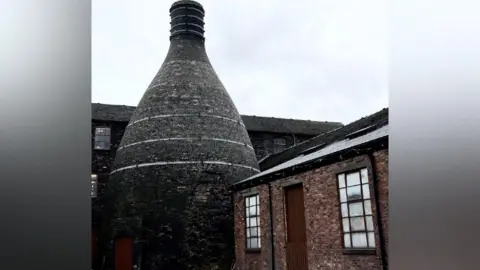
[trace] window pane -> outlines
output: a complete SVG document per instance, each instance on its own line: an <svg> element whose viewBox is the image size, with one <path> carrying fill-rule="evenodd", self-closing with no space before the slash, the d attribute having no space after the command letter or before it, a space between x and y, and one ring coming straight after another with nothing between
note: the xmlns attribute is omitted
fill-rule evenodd
<svg viewBox="0 0 480 270"><path fill-rule="evenodd" d="M341 209L342 217L348 217L348 207L347 203L342 203L341 205Z"/></svg>
<svg viewBox="0 0 480 270"><path fill-rule="evenodd" d="M95 131L95 135L104 135L109 136L110 134L110 128L104 127L99 127L101 128L96 128Z"/></svg>
<svg viewBox="0 0 480 270"><path fill-rule="evenodd" d="M372 214L371 201L369 200L365 200L364 203L365 213L366 215L370 215Z"/></svg>
<svg viewBox="0 0 480 270"><path fill-rule="evenodd" d="M91 185L92 185L91 188L91 197L96 197L97 195L97 183L96 176L94 179L92 176Z"/></svg>
<svg viewBox="0 0 480 270"><path fill-rule="evenodd" d="M362 187L363 191L363 198L365 199L369 199L370 197L370 191L369 186L368 184L364 184Z"/></svg>
<svg viewBox="0 0 480 270"><path fill-rule="evenodd" d="M348 233L344 235L344 244L346 248L350 248L351 247L351 243L350 234L348 234Z"/></svg>
<svg viewBox="0 0 480 270"><path fill-rule="evenodd" d="M352 239L352 246L355 248L359 248L368 247L367 244L367 238L366 233L355 233L351 235Z"/></svg>
<svg viewBox="0 0 480 270"><path fill-rule="evenodd" d="M356 203L350 203L349 205L349 209L350 217L359 216L363 216L363 206L362 202L358 202Z"/></svg>
<svg viewBox="0 0 480 270"><path fill-rule="evenodd" d="M250 248L259 248L259 243L258 238L251 238L250 240L249 238L250 244Z"/></svg>
<svg viewBox="0 0 480 270"><path fill-rule="evenodd" d="M95 135L103 135L105 133L103 128L96 128L95 131Z"/></svg>
<svg viewBox="0 0 480 270"><path fill-rule="evenodd" d="M256 207L252 206L250 207L249 208L249 215L251 216L255 216L257 214L256 211Z"/></svg>
<svg viewBox="0 0 480 270"><path fill-rule="evenodd" d="M360 173L361 175L361 179L362 183L368 183L368 173L367 168L363 168Z"/></svg>
<svg viewBox="0 0 480 270"><path fill-rule="evenodd" d="M354 231L363 231L365 230L365 226L364 219L363 217L358 217L356 218L352 218L350 219L351 223L351 230Z"/></svg>
<svg viewBox="0 0 480 270"><path fill-rule="evenodd" d="M347 174L346 178L346 182L347 186L358 185L360 184L360 174L357 172L353 173Z"/></svg>
<svg viewBox="0 0 480 270"><path fill-rule="evenodd" d="M344 218L343 221L343 228L344 232L348 232L350 231L349 220L348 218Z"/></svg>
<svg viewBox="0 0 480 270"><path fill-rule="evenodd" d="M250 206L252 206L256 205L256 196L252 196L251 198L250 196Z"/></svg>
<svg viewBox="0 0 480 270"><path fill-rule="evenodd" d="M340 189L340 201L342 202L346 202L347 200L346 189Z"/></svg>
<svg viewBox="0 0 480 270"><path fill-rule="evenodd" d="M373 223L373 217L371 216L367 216L365 217L366 219L366 226L368 227L366 227L368 231L372 231L374 230Z"/></svg>
<svg viewBox="0 0 480 270"><path fill-rule="evenodd" d="M348 187L347 190L347 198L349 201L352 200L362 199L361 190L360 186L355 186L353 187Z"/></svg>
<svg viewBox="0 0 480 270"><path fill-rule="evenodd" d="M249 238L251 237L250 230L247 225L246 233L246 237Z"/></svg>
<svg viewBox="0 0 480 270"><path fill-rule="evenodd" d="M373 247L371 248L375 247L375 237L373 232L369 233L368 234L368 241L369 247Z"/></svg>
<svg viewBox="0 0 480 270"><path fill-rule="evenodd" d="M95 148L98 149L105 149L105 143L102 141L97 141L96 139L95 144Z"/></svg>
<svg viewBox="0 0 480 270"><path fill-rule="evenodd" d="M260 209L260 207L258 204L256 207L256 212L258 216L260 212L260 211L259 207Z"/></svg>
<svg viewBox="0 0 480 270"><path fill-rule="evenodd" d="M250 221L250 227L254 227L257 226L257 219L255 218L251 218Z"/></svg>
<svg viewBox="0 0 480 270"><path fill-rule="evenodd" d="M257 227L257 234L259 238L261 236L261 232L260 227ZM257 223L260 225L260 222Z"/></svg>
<svg viewBox="0 0 480 270"><path fill-rule="evenodd" d="M256 227L254 228L250 228L250 236L253 237L258 237L258 231Z"/></svg>
<svg viewBox="0 0 480 270"><path fill-rule="evenodd" d="M341 188L345 187L345 174L339 174L338 176L339 188Z"/></svg>

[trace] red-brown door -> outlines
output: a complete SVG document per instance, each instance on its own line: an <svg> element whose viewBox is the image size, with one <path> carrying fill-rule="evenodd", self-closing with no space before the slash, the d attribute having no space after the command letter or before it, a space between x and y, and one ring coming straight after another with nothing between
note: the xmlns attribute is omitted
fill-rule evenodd
<svg viewBox="0 0 480 270"><path fill-rule="evenodd" d="M294 185L296 186L289 187L285 189L286 213L287 237L287 248L286 252L287 262L287 268L290 270L308 270L306 243L306 234L305 215L304 202L303 185Z"/></svg>
<svg viewBox="0 0 480 270"><path fill-rule="evenodd" d="M96 261L98 254L98 247L97 249L98 243L97 239L98 235L97 232L97 228L92 228L91 234L92 236L91 242L92 246L92 261Z"/></svg>
<svg viewBox="0 0 480 270"><path fill-rule="evenodd" d="M133 266L133 239L131 238L121 238L116 240L115 245L115 270L132 270Z"/></svg>

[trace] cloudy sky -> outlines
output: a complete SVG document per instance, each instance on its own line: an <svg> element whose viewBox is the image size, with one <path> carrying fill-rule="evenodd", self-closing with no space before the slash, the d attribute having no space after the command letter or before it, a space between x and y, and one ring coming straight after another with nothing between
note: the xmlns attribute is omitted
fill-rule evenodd
<svg viewBox="0 0 480 270"><path fill-rule="evenodd" d="M209 57L217 73L233 99L241 114L328 121L350 122L388 106L387 71L387 5L385 0L303 0L299 1L283 0L244 0L240 1L226 0L199 0L206 10L206 46ZM137 105L144 92L163 62L169 46L169 7L175 1L155 0L92 0L92 64L92 101L111 104Z"/></svg>

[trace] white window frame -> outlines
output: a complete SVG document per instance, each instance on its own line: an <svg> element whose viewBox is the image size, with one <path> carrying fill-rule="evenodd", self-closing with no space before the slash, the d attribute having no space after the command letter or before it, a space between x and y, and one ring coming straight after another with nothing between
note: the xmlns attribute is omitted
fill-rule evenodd
<svg viewBox="0 0 480 270"><path fill-rule="evenodd" d="M97 150L110 150L111 146L111 128L109 127L96 127L95 129L94 144L94 149Z"/></svg>
<svg viewBox="0 0 480 270"><path fill-rule="evenodd" d="M367 167L338 174L337 176L340 204L340 210L344 248L349 249L375 249L376 245L375 240L374 223L372 207L372 201L370 189L370 185Z"/></svg>
<svg viewBox="0 0 480 270"><path fill-rule="evenodd" d="M98 175L94 174L92 174L91 177L91 196L92 198L96 198L98 195Z"/></svg>
<svg viewBox="0 0 480 270"><path fill-rule="evenodd" d="M276 153L284 151L287 147L287 142L286 138L283 137L273 138L273 152Z"/></svg>
<svg viewBox="0 0 480 270"><path fill-rule="evenodd" d="M261 249L261 240L260 217L260 208L259 193L254 195L250 195L245 197L245 241L247 250L257 249Z"/></svg>

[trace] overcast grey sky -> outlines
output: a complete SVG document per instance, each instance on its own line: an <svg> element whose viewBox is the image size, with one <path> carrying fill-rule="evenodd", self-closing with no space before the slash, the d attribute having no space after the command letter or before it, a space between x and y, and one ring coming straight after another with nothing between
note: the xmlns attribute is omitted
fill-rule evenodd
<svg viewBox="0 0 480 270"><path fill-rule="evenodd" d="M284 0L245 0L239 1L199 0L206 10L206 46L209 57L215 69L241 114L327 121L337 121L348 123L388 106L387 71L387 5L385 0L302 0L298 1ZM144 92L163 62L169 46L169 7L175 1L155 0L93 0L92 45L92 101L111 104L137 105Z"/></svg>

